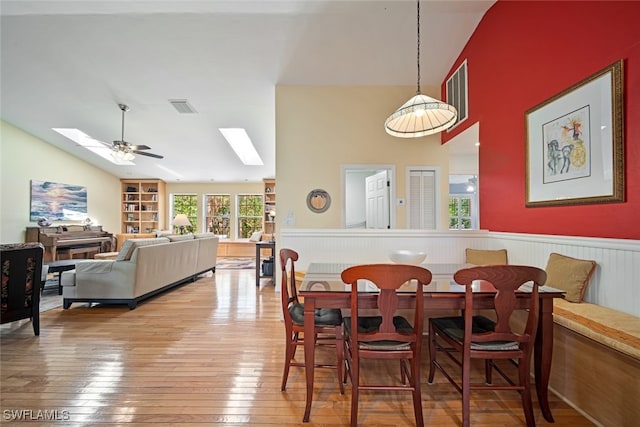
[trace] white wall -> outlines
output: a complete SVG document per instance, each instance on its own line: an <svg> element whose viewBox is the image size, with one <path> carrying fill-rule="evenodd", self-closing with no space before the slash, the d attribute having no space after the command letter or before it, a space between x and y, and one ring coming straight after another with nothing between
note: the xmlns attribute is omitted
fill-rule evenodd
<svg viewBox="0 0 640 427"><path fill-rule="evenodd" d="M79 185L87 187L88 216L98 225L102 225L104 230L114 233L120 232L120 182L118 178L91 165L19 129L4 121L0 121L0 175L1 179L0 190L0 242L5 243L24 242L26 226L36 226L36 222L30 222L30 196L31 180L48 181ZM56 224L80 224L80 221L64 221Z"/></svg>

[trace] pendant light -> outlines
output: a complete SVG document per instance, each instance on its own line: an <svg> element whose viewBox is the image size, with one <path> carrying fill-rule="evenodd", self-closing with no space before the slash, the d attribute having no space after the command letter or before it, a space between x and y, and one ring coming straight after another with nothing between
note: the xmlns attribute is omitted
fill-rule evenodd
<svg viewBox="0 0 640 427"><path fill-rule="evenodd" d="M417 1L417 88L416 95L410 99L400 107L391 115L385 120L385 129L387 133L393 136L404 138L413 138L420 137L437 133L447 129L453 125L457 119L457 110L453 106L425 95L421 94L420 87L420 1Z"/></svg>

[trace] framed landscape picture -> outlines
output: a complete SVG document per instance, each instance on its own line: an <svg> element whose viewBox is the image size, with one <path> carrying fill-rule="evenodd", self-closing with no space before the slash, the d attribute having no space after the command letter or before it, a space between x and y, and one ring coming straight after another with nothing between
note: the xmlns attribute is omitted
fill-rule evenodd
<svg viewBox="0 0 640 427"><path fill-rule="evenodd" d="M44 181L31 180L31 194L30 217L30 221L37 221L42 218L46 218L52 221L78 220L84 220L87 216L87 187Z"/></svg>
<svg viewBox="0 0 640 427"><path fill-rule="evenodd" d="M525 112L526 148L526 207L623 202L625 198L624 183L623 100L623 62L620 60L560 93Z"/></svg>

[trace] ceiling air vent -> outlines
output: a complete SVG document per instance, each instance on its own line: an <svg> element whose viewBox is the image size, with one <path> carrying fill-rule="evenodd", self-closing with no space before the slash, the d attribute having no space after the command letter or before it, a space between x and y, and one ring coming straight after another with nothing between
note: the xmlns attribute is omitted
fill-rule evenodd
<svg viewBox="0 0 640 427"><path fill-rule="evenodd" d="M170 99L169 101L172 106L181 114L194 114L198 112L189 104L189 103L186 99Z"/></svg>

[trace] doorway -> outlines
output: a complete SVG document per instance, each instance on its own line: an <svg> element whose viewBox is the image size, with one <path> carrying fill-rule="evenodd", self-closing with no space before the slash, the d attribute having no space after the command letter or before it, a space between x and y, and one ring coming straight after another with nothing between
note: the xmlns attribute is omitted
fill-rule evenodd
<svg viewBox="0 0 640 427"><path fill-rule="evenodd" d="M342 194L343 198L342 223L343 228L395 228L395 213L391 206L391 202L395 197L395 165L342 165Z"/></svg>

